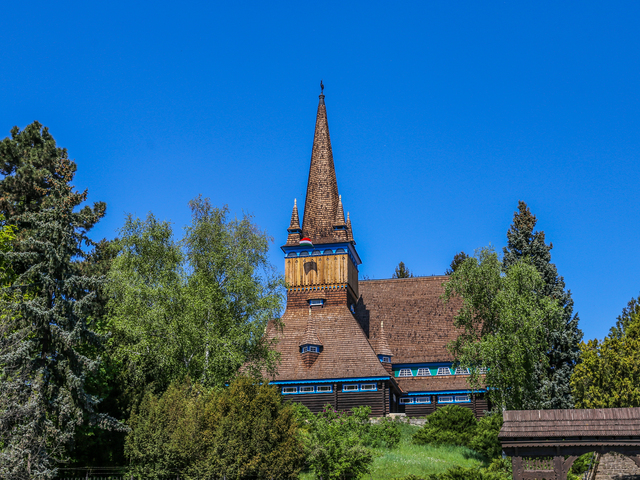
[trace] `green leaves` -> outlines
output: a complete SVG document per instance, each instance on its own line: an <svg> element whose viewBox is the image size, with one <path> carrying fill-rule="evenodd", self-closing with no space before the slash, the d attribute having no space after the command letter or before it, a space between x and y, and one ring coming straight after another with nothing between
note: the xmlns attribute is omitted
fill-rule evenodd
<svg viewBox="0 0 640 480"><path fill-rule="evenodd" d="M167 222L160 222L151 214L143 221L129 216L120 232L119 253L109 274L111 299L109 303L109 317L114 353L123 366L126 381L135 392L152 383L157 391L163 391L170 382L188 375L206 386L221 386L237 375L242 366L247 372L258 376L275 368L277 356L261 338L267 323L279 313L283 301L282 280L268 263L268 237L251 222L251 217L229 220L227 207L220 209L211 206L208 200L199 197L191 202L192 222L185 230L185 237L179 242L174 240L171 225Z"/></svg>
<svg viewBox="0 0 640 480"><path fill-rule="evenodd" d="M494 250L485 248L477 252L475 256L464 261L450 277L450 281L446 283L443 298L448 301L455 297L461 297L462 305L455 319L455 326L461 329L460 336L449 345L449 349L462 366L470 368L470 384L475 390L485 386L494 406L511 409L538 408L542 402L541 393L542 373L548 364L549 332L558 328L562 319L562 309L557 303L544 295L544 283L536 269L526 261L521 261L511 266L505 274L501 274L502 266ZM488 368L484 377L480 372L480 367Z"/></svg>
<svg viewBox="0 0 640 480"><path fill-rule="evenodd" d="M617 325L603 341L593 340L581 344L582 356L582 362L575 368L571 381L574 397L576 401L576 408L597 408L640 407L640 297L631 300L618 319Z"/></svg>
<svg viewBox="0 0 640 480"><path fill-rule="evenodd" d="M299 435L299 427L294 406L284 403L277 388L242 376L233 382L227 389L208 390L187 380L173 383L160 397L149 392L130 418L131 433L126 438L125 452L130 461L129 473L139 478L159 478L178 475L186 480L205 478L267 478L282 479L297 478L303 464L304 454Z"/></svg>

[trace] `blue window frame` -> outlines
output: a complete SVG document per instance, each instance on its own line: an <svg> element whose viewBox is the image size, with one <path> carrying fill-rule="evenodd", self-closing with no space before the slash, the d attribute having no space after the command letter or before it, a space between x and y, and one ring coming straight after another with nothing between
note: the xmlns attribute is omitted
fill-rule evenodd
<svg viewBox="0 0 640 480"><path fill-rule="evenodd" d="M309 301L309 305L312 306L323 306L325 300L323 299L310 299Z"/></svg>
<svg viewBox="0 0 640 480"><path fill-rule="evenodd" d="M406 405L407 404L412 404L414 403L414 399L412 398L400 398L400 404Z"/></svg>
<svg viewBox="0 0 640 480"><path fill-rule="evenodd" d="M454 403L454 396L452 395L445 395L443 396L439 396L438 399L438 403Z"/></svg>
<svg viewBox="0 0 640 480"><path fill-rule="evenodd" d="M470 396L468 394L466 395L455 395L455 397L454 399L456 403L466 403L471 402Z"/></svg>
<svg viewBox="0 0 640 480"><path fill-rule="evenodd" d="M296 394L298 391L297 387L291 387L287 386L282 388L282 394Z"/></svg>
<svg viewBox="0 0 640 480"><path fill-rule="evenodd" d="M354 392L359 390L358 385L356 384L350 384L346 385L343 385L342 390L344 392Z"/></svg>
<svg viewBox="0 0 640 480"><path fill-rule="evenodd" d="M431 403L431 399L430 396L418 396L420 397L415 397L415 403L418 404L429 404Z"/></svg>
<svg viewBox="0 0 640 480"><path fill-rule="evenodd" d="M360 391L377 391L377 384L373 383L369 383L365 384L360 384Z"/></svg>
<svg viewBox="0 0 640 480"><path fill-rule="evenodd" d="M332 393L333 391L333 386L331 385L318 385L316 388L316 392L319 393Z"/></svg>

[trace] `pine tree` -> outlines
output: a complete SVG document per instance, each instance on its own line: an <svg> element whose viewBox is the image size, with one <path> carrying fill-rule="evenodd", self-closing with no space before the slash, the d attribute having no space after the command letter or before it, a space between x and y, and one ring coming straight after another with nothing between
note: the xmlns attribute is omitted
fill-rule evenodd
<svg viewBox="0 0 640 480"><path fill-rule="evenodd" d="M396 266L395 271L392 277L393 278L411 278L414 276L410 271L405 265L404 262L401 261L397 267Z"/></svg>
<svg viewBox="0 0 640 480"><path fill-rule="evenodd" d="M551 250L554 245L545 243L545 233L541 231L534 231L537 221L536 216L531 213L525 202L519 200L518 211L514 213L513 223L507 233L508 244L503 249L503 268L505 272L521 259L528 259L540 274L545 284L544 293L549 297L557 301L564 311L561 328L551 330L549 334L550 350L548 354L549 365L545 372L539 372L541 386L543 393L542 409L574 408L574 402L571 391L570 379L574 368L580 359L580 344L583 334L578 327L578 315L573 315L573 301L570 291L565 291L565 283L563 277L559 276L555 264L551 263Z"/></svg>
<svg viewBox="0 0 640 480"><path fill-rule="evenodd" d="M445 271L445 275L452 275L458 268L469 256L463 251L460 252L455 254L455 255L448 269L446 270Z"/></svg>
<svg viewBox="0 0 640 480"><path fill-rule="evenodd" d="M123 428L114 418L96 411L99 400L88 392L86 386L99 367L98 353L104 340L90 328L91 318L98 309L96 294L105 278L82 274L81 264L90 256L83 249L95 246L86 234L105 214L105 204L100 202L74 211L87 199L87 192L77 193L71 183L77 167L68 157L66 150L58 147L46 128L35 122L21 132L14 127L11 139L7 138L0 145L0 170L5 176L0 182L0 210L17 229L13 251L0 252L1 259L13 268L14 277L8 290L12 294L3 300L1 314L6 333L0 341L0 475L4 478L54 478L58 463L66 459L73 446L76 429L80 426L90 424L108 428Z"/></svg>

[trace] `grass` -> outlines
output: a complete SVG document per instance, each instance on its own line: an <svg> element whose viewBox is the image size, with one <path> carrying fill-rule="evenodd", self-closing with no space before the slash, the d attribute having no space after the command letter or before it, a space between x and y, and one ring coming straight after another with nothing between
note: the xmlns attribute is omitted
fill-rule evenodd
<svg viewBox="0 0 640 480"><path fill-rule="evenodd" d="M365 476L363 480L383 480L406 476L412 474L418 477L433 473L440 473L454 466L471 467L478 467L486 465L484 459L475 452L464 447L446 446L416 445L412 443L411 437L419 427L406 424L401 424L401 431L402 437L399 445L394 449L373 449L376 457L372 466L370 476ZM315 480L314 475L310 472L303 472L299 480Z"/></svg>

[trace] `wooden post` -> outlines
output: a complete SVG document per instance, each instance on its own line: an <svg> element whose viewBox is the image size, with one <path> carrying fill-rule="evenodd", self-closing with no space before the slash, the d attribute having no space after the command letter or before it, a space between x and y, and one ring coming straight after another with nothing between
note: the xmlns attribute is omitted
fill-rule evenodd
<svg viewBox="0 0 640 480"><path fill-rule="evenodd" d="M522 457L520 456L512 456L513 478L515 480L523 480L523 464Z"/></svg>

